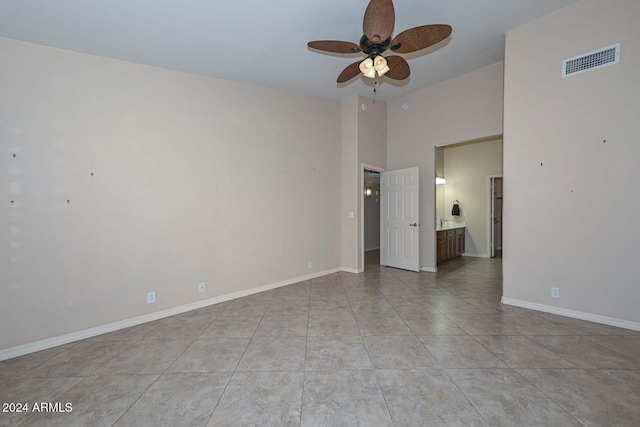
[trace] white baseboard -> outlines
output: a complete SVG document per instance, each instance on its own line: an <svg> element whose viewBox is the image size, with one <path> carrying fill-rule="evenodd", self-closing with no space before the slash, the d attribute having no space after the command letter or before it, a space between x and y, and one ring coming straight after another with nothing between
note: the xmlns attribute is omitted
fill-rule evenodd
<svg viewBox="0 0 640 427"><path fill-rule="evenodd" d="M434 273L437 272L437 267L425 267L423 266L419 268L421 271L430 272Z"/></svg>
<svg viewBox="0 0 640 427"><path fill-rule="evenodd" d="M368 248L365 248L365 252L376 250L379 250L380 248L380 246L376 247Z"/></svg>
<svg viewBox="0 0 640 427"><path fill-rule="evenodd" d="M357 269L345 267L342 267L340 270L344 272L352 273L357 274L358 274L364 271L364 270Z"/></svg>
<svg viewBox="0 0 640 427"><path fill-rule="evenodd" d="M509 305L554 314L577 319L628 329L636 331L640 331L640 322L631 321L573 310L524 301L510 298L502 297L502 304Z"/></svg>
<svg viewBox="0 0 640 427"><path fill-rule="evenodd" d="M153 321L212 305L270 290L346 270L342 268L335 268L306 275L253 288L199 301L192 303L110 323L87 329L37 341L30 343L6 349L0 351L0 361L5 360L88 338Z"/></svg>
<svg viewBox="0 0 640 427"><path fill-rule="evenodd" d="M484 258L490 258L489 254L482 254L468 253L466 252L461 255L467 257Z"/></svg>

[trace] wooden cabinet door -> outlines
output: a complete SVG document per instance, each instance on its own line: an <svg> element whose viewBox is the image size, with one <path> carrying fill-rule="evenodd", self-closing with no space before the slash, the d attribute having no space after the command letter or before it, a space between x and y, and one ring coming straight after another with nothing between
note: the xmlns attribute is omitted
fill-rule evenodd
<svg viewBox="0 0 640 427"><path fill-rule="evenodd" d="M437 255L438 263L443 262L447 260L447 239L445 238L441 238L443 239L438 240L438 244Z"/></svg>

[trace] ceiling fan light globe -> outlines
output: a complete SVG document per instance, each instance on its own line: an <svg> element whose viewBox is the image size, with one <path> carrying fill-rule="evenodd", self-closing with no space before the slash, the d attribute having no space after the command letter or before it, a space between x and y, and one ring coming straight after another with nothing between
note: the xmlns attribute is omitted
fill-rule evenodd
<svg viewBox="0 0 640 427"><path fill-rule="evenodd" d="M372 59L371 58L367 58L361 62L359 66L360 71L364 74L365 77L371 78L375 78L375 75L376 71L374 67L374 63Z"/></svg>
<svg viewBox="0 0 640 427"><path fill-rule="evenodd" d="M374 62L374 66L376 69L377 70L384 68L387 64L387 62L386 58L380 55L379 55L375 57Z"/></svg>
<svg viewBox="0 0 640 427"><path fill-rule="evenodd" d="M382 76L386 74L390 69L387 64L387 60L382 56L377 56L374 61L374 67L377 72L378 76L382 77Z"/></svg>
<svg viewBox="0 0 640 427"><path fill-rule="evenodd" d="M384 66L386 67L381 70L377 70L378 76L381 77L385 75L390 69L388 66Z"/></svg>
<svg viewBox="0 0 640 427"><path fill-rule="evenodd" d="M361 62L359 66L361 72L365 73L370 69L373 67L373 61L371 58L367 58Z"/></svg>

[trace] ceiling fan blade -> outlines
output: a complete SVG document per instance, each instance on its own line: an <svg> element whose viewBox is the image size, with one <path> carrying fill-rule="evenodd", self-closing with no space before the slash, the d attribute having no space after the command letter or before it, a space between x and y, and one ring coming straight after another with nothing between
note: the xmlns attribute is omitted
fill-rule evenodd
<svg viewBox="0 0 640 427"><path fill-rule="evenodd" d="M371 0L365 12L363 23L363 27L364 33L368 40L373 43L382 43L390 37L393 31L395 20L395 12L392 0Z"/></svg>
<svg viewBox="0 0 640 427"><path fill-rule="evenodd" d="M357 44L345 41L323 40L318 41L312 41L307 44L310 48L326 52L346 54L357 53L361 51L361 48Z"/></svg>
<svg viewBox="0 0 640 427"><path fill-rule="evenodd" d="M343 83L348 81L355 77L361 73L359 66L362 61L358 61L351 64L344 69L340 74L337 79L337 83Z"/></svg>
<svg viewBox="0 0 640 427"><path fill-rule="evenodd" d="M385 75L385 76L395 80L403 80L409 77L410 73L410 69L409 65L405 59L399 56L386 56L387 63L389 70Z"/></svg>
<svg viewBox="0 0 640 427"><path fill-rule="evenodd" d="M429 47L449 37L452 32L452 26L441 24L435 24L433 25L426 25L412 28L402 32L395 37L391 42L390 49L397 53L411 53Z"/></svg>

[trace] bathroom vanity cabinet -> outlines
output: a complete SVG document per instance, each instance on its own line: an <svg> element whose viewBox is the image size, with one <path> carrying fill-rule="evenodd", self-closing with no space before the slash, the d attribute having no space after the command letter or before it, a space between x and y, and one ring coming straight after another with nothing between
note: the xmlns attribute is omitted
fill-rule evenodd
<svg viewBox="0 0 640 427"><path fill-rule="evenodd" d="M437 243L437 263L439 264L446 261L461 255L465 252L465 227L459 227L457 228L451 228L438 230L436 239Z"/></svg>

